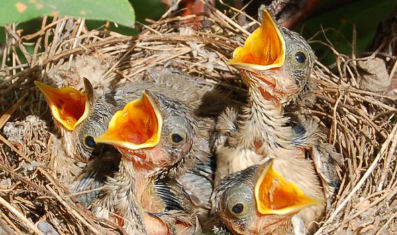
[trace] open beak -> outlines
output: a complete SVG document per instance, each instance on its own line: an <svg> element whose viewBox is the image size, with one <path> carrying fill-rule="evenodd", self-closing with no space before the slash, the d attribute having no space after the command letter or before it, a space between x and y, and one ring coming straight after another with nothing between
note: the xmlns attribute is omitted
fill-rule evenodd
<svg viewBox="0 0 397 235"><path fill-rule="evenodd" d="M276 214L277 215L284 215L293 214L298 212L305 207L317 204L320 202L305 195L305 194L299 187L294 184L290 182L286 182L286 180L272 168L272 163L271 163L264 168L255 186L255 198L258 212L264 215Z"/></svg>
<svg viewBox="0 0 397 235"><path fill-rule="evenodd" d="M227 63L230 65L239 69L248 70L255 70L262 71L280 67L284 64L285 56L285 42L276 24L268 12L264 9L263 14L263 18L262 25L251 34L246 40L244 47L237 47L233 53L233 58Z"/></svg>
<svg viewBox="0 0 397 235"><path fill-rule="evenodd" d="M58 89L37 81L35 81L36 86L41 90L45 97L52 113L53 117L66 129L70 131L74 130L76 126L84 120L88 116L89 112L89 105L85 94L71 87L69 87Z"/></svg>
<svg viewBox="0 0 397 235"><path fill-rule="evenodd" d="M115 113L109 124L107 131L94 140L98 143L110 144L116 147L120 147L132 150L154 147L159 143L161 135L163 120L155 102L145 91L142 96L142 97L129 103L121 110Z"/></svg>

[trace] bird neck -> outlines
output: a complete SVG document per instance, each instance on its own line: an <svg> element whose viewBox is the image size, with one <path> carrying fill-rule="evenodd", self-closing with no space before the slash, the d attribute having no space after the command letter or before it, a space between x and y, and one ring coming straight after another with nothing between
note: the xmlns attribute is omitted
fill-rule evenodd
<svg viewBox="0 0 397 235"><path fill-rule="evenodd" d="M249 90L248 103L242 108L242 115L240 116L239 131L237 135L240 135L239 141L246 147L253 149L259 154L276 154L277 150L288 149L292 149L292 144L291 143L294 136L294 133L292 129L288 124L290 119L284 115L284 111L282 103L278 99L267 92L265 86L261 86L260 83L248 83L251 84L259 84L259 86L254 85L250 85Z"/></svg>
<svg viewBox="0 0 397 235"><path fill-rule="evenodd" d="M142 168L136 168L135 170L134 179L135 177L134 192L135 196L140 205L146 212L155 213L159 213L164 211L166 206L158 194L155 189L155 180L158 175L149 172Z"/></svg>
<svg viewBox="0 0 397 235"><path fill-rule="evenodd" d="M134 234L153 234L150 232L154 229L145 225L149 224L156 224L157 234L167 234L168 228L165 223L155 216L150 215L150 213L158 213L164 211L164 205L155 191L154 186L154 179L148 175L148 172L141 168L136 169L134 163L131 161L126 159L122 159L119 169L114 178L109 181L112 190L109 191L110 195L109 196L114 200L105 200L116 202L113 206L116 213L115 220L119 225L124 226L126 230Z"/></svg>
<svg viewBox="0 0 397 235"><path fill-rule="evenodd" d="M291 219L291 215L268 215L264 216L259 216L254 218L254 222L248 227L248 233L253 234L270 234L275 235L294 234Z"/></svg>
<svg viewBox="0 0 397 235"><path fill-rule="evenodd" d="M132 162L122 159L119 167L119 171L115 173L114 177L109 179L107 183L108 190L105 191L106 193L103 200L105 204L103 206L104 208L108 208L112 211L114 211L117 215L114 216L115 221L121 226L125 227L128 232L143 234L147 234L144 227L142 219L144 211L136 199L135 191L135 184L136 180L134 167Z"/></svg>
<svg viewBox="0 0 397 235"><path fill-rule="evenodd" d="M55 121L60 130L63 141L62 142L63 145L66 153L70 158L74 159L78 162L87 163L87 159L86 159L81 155L82 151L80 150L78 145L76 145L77 139L76 131L70 131L64 128L56 121Z"/></svg>

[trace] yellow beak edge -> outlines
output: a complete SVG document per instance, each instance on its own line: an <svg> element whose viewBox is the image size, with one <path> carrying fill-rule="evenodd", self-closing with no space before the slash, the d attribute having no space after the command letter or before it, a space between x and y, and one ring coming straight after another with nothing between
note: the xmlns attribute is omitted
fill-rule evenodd
<svg viewBox="0 0 397 235"><path fill-rule="evenodd" d="M228 63L229 65L237 68L247 70L257 70L262 71L274 68L279 68L284 64L285 56L285 42L276 24L269 13L265 9L263 12L263 20L261 26L257 29L247 38L243 47L237 47L233 53L233 58Z"/></svg>
<svg viewBox="0 0 397 235"><path fill-rule="evenodd" d="M107 131L95 139L96 143L101 143L114 145L116 147L121 147L133 150L152 147L156 146L160 140L163 120L155 102L145 91L142 96L142 97L129 103L121 110L115 113L110 122Z"/></svg>
<svg viewBox="0 0 397 235"><path fill-rule="evenodd" d="M285 180L280 174L273 170L272 163L271 163L266 167L264 168L255 186L255 198L258 212L264 215L274 214L279 215L283 215L292 214L296 213L305 207L317 204L320 202L307 196L299 187L292 183Z"/></svg>
<svg viewBox="0 0 397 235"><path fill-rule="evenodd" d="M89 114L89 103L85 94L71 87L69 87L58 89L37 81L35 81L36 86L39 88L44 95L52 113L52 116L66 129L70 131L74 130L76 126L82 122Z"/></svg>

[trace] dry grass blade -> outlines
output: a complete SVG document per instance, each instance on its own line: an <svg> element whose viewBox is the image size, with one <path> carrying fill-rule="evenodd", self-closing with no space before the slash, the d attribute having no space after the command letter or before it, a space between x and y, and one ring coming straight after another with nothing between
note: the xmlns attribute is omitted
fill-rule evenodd
<svg viewBox="0 0 397 235"><path fill-rule="evenodd" d="M52 194L62 205L66 207L67 211L68 211L78 218L81 222L88 227L90 231L96 234L99 234L99 231L95 228L89 223L77 212L64 201L61 196L56 193L52 188L47 185L47 188Z"/></svg>
<svg viewBox="0 0 397 235"><path fill-rule="evenodd" d="M2 128L7 121L8 121L11 116L19 106L23 100L27 97L28 94L27 93L21 97L18 101L17 103L16 103L5 112L0 118L0 128Z"/></svg>
<svg viewBox="0 0 397 235"><path fill-rule="evenodd" d="M227 64L235 48L243 43L250 32L258 22L246 16L247 22L243 26L238 24L234 16L244 14L235 8L226 13L210 7L210 12L201 14L203 28L197 31L192 30L188 21L197 17L166 17L145 27L140 36L125 36L112 32L85 29L84 20L54 17L51 22L45 17L39 31L19 38L15 25L6 27L7 44L4 48L0 73L2 80L0 84L0 127L2 127L0 153L0 226L23 235L32 231L38 234L43 233L34 225L44 221L49 224L60 234L107 233L124 234L120 226L92 215L90 211L82 207L68 190L68 183L82 170L70 159L65 159L58 133L53 127L47 106L38 91L34 89L33 80L40 80L58 87L72 86L78 89L82 88L82 77L88 77L100 95L121 82L140 80L148 69L159 65L191 75L204 77L210 87L221 81L239 90L244 89L235 70L231 70ZM359 88L361 76L356 66L358 62L374 57L352 59L337 52L330 41L321 43L327 45L336 58L335 72L317 61L311 77L316 86L314 93L317 99L313 107L307 107L307 113L318 119L329 141L342 156L345 166L339 173L342 181L340 189L317 234L397 234L397 173L396 154L397 136L396 131L397 95L372 92ZM382 55L390 60L392 74L397 69L396 56ZM33 45L34 55L28 54L26 48ZM65 167L68 163L76 168ZM11 213L3 213L3 208Z"/></svg>
<svg viewBox="0 0 397 235"><path fill-rule="evenodd" d="M31 221L27 219L25 215L24 215L16 209L5 200L1 197L0 198L0 205L4 206L6 208L12 213L17 216L18 219L23 222L23 225L27 226L30 230L39 235L44 235L35 225L31 223Z"/></svg>
<svg viewBox="0 0 397 235"><path fill-rule="evenodd" d="M353 189L348 195L339 205L332 213L328 219L325 223L332 223L337 215L346 205L348 201L352 199L353 195L355 195L362 186L373 172L381 158L382 157L383 157L386 151L389 147L391 140L394 144L397 140L397 125L395 125L392 131L387 139L383 144L381 150L373 161L368 169L360 180L354 187ZM324 228L320 228L316 233L317 234L321 234Z"/></svg>

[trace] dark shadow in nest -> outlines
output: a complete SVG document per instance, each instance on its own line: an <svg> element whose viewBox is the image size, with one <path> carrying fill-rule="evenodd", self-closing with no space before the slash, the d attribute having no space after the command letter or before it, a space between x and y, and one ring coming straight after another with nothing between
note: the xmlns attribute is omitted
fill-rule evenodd
<svg viewBox="0 0 397 235"><path fill-rule="evenodd" d="M77 177L76 181L79 182L76 191L81 192L76 197L80 203L87 207L91 205L94 199L100 197L101 192L100 188L104 185L108 177L112 177L119 169L119 164L121 160L121 154L117 149L110 145L102 144L98 144L94 149L88 162L82 173Z"/></svg>

